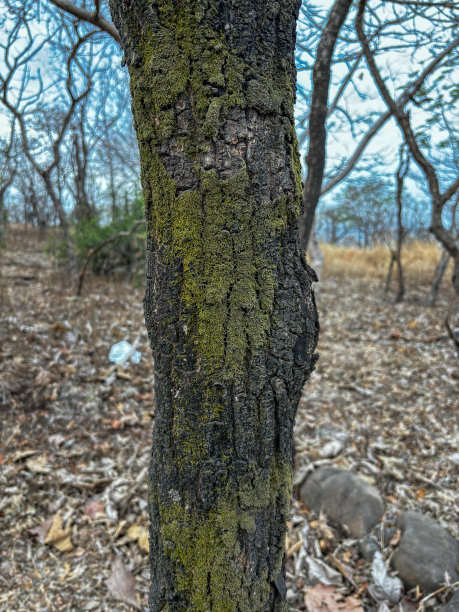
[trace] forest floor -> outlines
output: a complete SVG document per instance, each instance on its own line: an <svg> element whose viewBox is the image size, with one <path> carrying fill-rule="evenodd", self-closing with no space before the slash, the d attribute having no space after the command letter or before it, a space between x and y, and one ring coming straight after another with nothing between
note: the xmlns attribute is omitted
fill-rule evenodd
<svg viewBox="0 0 459 612"><path fill-rule="evenodd" d="M78 298L38 241L19 235L11 238L8 250L1 255L0 292L0 611L14 612L147 610L148 562L146 479L154 414L153 365L143 324L142 290L90 277ZM397 305L383 297L381 280L325 275L318 285L317 300L321 320L320 359L300 402L296 431L297 457L297 480L313 466L329 464L356 470L379 489L390 512L411 508L434 517L458 539L459 467L449 458L459 451L458 394L459 369L456 351L444 328L444 318L452 295L446 278L436 308L426 307L427 286L408 287L406 302ZM377 610L367 592L369 566L358 555L357 543L294 500L288 543L288 598L293 609L304 610L311 587L301 562L306 553L320 559L324 568L334 565L342 575L336 591L355 597L342 601L335 610ZM140 362L124 368L111 365L108 359L109 347L123 339L136 344L142 355ZM414 611L424 594L410 592L396 610Z"/></svg>

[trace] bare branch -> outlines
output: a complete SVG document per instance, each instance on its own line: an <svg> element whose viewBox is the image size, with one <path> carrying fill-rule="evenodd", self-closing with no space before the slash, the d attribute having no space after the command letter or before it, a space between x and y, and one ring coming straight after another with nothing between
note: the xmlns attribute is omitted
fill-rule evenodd
<svg viewBox="0 0 459 612"><path fill-rule="evenodd" d="M58 8L68 13L81 20L89 23L97 27L111 36L117 43L121 45L121 38L119 33L114 24L105 19L100 13L100 9L99 2L96 3L96 7L94 13L88 10L78 6L67 0L48 0Z"/></svg>
<svg viewBox="0 0 459 612"><path fill-rule="evenodd" d="M453 236L444 226L442 220L443 205L445 201L440 193L438 178L434 167L421 151L412 128L409 114L405 110L405 103L394 100L389 92L376 64L375 59L364 31L363 18L367 0L360 0L355 23L357 32L361 43L367 65L379 92L389 110L394 116L404 137L406 143L414 159L424 174L428 183L432 202L431 230L455 260L455 272L453 276L453 282L456 290L459 294L459 248ZM459 36L449 46L451 50L459 45ZM458 183L457 179L451 187Z"/></svg>
<svg viewBox="0 0 459 612"><path fill-rule="evenodd" d="M366 133L356 148L353 154L349 159L344 168L328 181L322 188L321 195L323 195L330 191L343 180L350 173L371 140L392 115L391 110L387 110L380 117ZM427 78L441 62L458 44L458 39L453 41L427 65L417 78L405 88L395 102L396 106L402 106L412 99L422 86ZM446 198L447 199L452 196L454 192Z"/></svg>
<svg viewBox="0 0 459 612"><path fill-rule="evenodd" d="M386 2L398 4L411 7L411 8L419 6L420 7L429 7L440 8L457 9L457 5L452 2L433 2L435 1L430 2L425 0L385 0Z"/></svg>

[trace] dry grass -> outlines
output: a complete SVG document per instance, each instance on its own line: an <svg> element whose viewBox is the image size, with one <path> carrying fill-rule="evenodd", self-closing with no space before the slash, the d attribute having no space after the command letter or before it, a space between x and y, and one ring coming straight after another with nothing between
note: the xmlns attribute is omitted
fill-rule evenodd
<svg viewBox="0 0 459 612"><path fill-rule="evenodd" d="M384 279L386 277L390 260L390 253L388 247L381 245L368 249L321 244L324 257L323 277L338 277ZM436 242L428 242L415 241L406 245L402 252L402 259L406 280L411 283L422 284L430 283L436 266L440 258L441 250ZM445 278L451 276L447 270Z"/></svg>

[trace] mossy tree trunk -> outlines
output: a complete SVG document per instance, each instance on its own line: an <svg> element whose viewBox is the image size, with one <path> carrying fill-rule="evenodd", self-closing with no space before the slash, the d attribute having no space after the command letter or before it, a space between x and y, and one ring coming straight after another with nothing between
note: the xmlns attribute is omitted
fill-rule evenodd
<svg viewBox="0 0 459 612"><path fill-rule="evenodd" d="M293 57L298 0L111 0L112 15L121 35L131 78L132 105L140 149L147 227L147 283L144 312L155 363L156 410L150 475L151 555L152 585L149 604L152 611L252 612L285 609L283 555L291 489L294 417L302 386L313 367L318 325L311 285L313 274L298 251L298 221L301 203L300 165L293 120L295 73Z"/></svg>

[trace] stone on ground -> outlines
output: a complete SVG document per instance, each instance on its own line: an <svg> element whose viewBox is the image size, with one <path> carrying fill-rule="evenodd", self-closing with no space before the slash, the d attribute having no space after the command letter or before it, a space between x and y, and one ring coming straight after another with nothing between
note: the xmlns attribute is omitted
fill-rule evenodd
<svg viewBox="0 0 459 612"><path fill-rule="evenodd" d="M453 596L445 605L441 607L439 612L458 612L459 610L459 590L455 590L457 591L453 594Z"/></svg>
<svg viewBox="0 0 459 612"><path fill-rule="evenodd" d="M459 543L442 527L434 520L415 512L404 512L397 518L397 526L401 531L402 535L397 549L393 555L392 562L394 569L398 571L400 577L409 589L419 585L424 592L430 592L445 584L445 571L449 576L451 582L459 581L459 575L456 570L459 563ZM455 610L459 612L459 605Z"/></svg>
<svg viewBox="0 0 459 612"><path fill-rule="evenodd" d="M303 502L311 509L318 513L322 512L331 520L343 526L347 526L353 537L359 538L369 533L373 526L377 524L384 512L384 505L381 497L374 487L351 471L333 467L324 467L318 469L310 475L300 489L300 495Z"/></svg>

